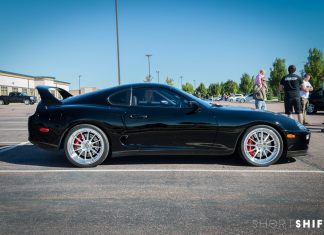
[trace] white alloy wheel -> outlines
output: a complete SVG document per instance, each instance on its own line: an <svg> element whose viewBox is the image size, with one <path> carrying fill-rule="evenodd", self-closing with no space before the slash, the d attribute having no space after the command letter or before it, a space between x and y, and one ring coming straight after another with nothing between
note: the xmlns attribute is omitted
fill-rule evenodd
<svg viewBox="0 0 324 235"><path fill-rule="evenodd" d="M64 148L66 155L67 159L74 165L80 167L94 167L102 163L107 157L109 153L109 141L107 137L103 131L99 128L95 126L88 124L82 124L72 128L69 132L65 139Z"/></svg>
<svg viewBox="0 0 324 235"><path fill-rule="evenodd" d="M240 154L243 158L246 161L250 164L256 166L267 166L273 164L279 160L283 152L284 146L282 138L278 131L271 127L266 125L260 125L249 128L244 135L241 141Z"/></svg>

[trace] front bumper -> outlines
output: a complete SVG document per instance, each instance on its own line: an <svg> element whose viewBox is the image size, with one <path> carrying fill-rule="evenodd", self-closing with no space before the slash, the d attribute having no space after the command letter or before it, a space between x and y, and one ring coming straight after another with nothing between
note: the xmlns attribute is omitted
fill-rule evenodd
<svg viewBox="0 0 324 235"><path fill-rule="evenodd" d="M287 157L296 157L303 156L307 155L307 152L310 140L311 135L309 130L305 131L295 132L287 132L286 135L291 134L295 135L295 138L292 138L288 139L287 137Z"/></svg>

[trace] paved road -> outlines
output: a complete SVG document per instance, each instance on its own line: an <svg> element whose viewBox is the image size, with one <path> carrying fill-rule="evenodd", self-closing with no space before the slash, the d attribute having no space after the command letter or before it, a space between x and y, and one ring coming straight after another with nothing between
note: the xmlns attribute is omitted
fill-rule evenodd
<svg viewBox="0 0 324 235"><path fill-rule="evenodd" d="M248 167L237 156L221 157L185 156L181 157L169 156L160 157L152 156L115 158L94 169L81 170L73 167L65 160L63 152L47 152L27 143L26 120L26 114L33 113L34 106L12 105L0 109L0 139L5 147L0 147L0 234L65 234L69 233L86 234L102 233L115 234L274 234L282 233L291 234L323 234L324 228L296 228L296 220L324 220L324 152L323 137L324 133L320 132L323 113L311 118L317 129L313 131L308 155L287 161L265 168ZM24 143L19 146L9 146L13 143ZM10 136L12 143L4 143Z"/></svg>

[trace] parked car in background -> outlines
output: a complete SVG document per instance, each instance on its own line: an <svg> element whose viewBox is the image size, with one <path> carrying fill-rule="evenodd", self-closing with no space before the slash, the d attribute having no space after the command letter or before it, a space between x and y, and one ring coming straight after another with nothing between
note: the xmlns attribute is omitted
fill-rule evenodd
<svg viewBox="0 0 324 235"><path fill-rule="evenodd" d="M322 88L320 88L312 93L309 97L309 105L307 111L308 114L313 114L317 112L318 111L324 111L324 92Z"/></svg>
<svg viewBox="0 0 324 235"><path fill-rule="evenodd" d="M243 94L234 94L228 98L228 101L231 102L240 102L242 98L244 98Z"/></svg>
<svg viewBox="0 0 324 235"><path fill-rule="evenodd" d="M253 93L249 93L251 94L248 94L242 98L240 100L241 103L248 102L250 102L254 100Z"/></svg>
<svg viewBox="0 0 324 235"><path fill-rule="evenodd" d="M11 92L10 91L9 96L0 96L0 105L7 105L10 103L23 103L27 105L36 103L37 100L35 96L28 96L27 94L20 92Z"/></svg>

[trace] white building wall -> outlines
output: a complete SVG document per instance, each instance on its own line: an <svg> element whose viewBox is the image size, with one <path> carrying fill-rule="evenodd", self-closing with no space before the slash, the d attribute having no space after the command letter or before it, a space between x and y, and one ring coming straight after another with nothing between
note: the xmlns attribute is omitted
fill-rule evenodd
<svg viewBox="0 0 324 235"><path fill-rule="evenodd" d="M0 77L0 85L1 89L0 94L9 94L10 92L15 90L21 92L26 92L32 95L38 95L36 90L34 89L38 86L43 85L62 88L63 89L67 91L69 91L69 83L65 84L64 82L56 81L55 78L49 77L32 77L21 75L16 75L0 71L1 72Z"/></svg>
<svg viewBox="0 0 324 235"><path fill-rule="evenodd" d="M8 77L6 76L0 75L0 85L6 86L21 87L27 88L28 86L28 79L12 77ZM29 88L33 88L35 87L31 87ZM29 85L30 87L30 84Z"/></svg>

